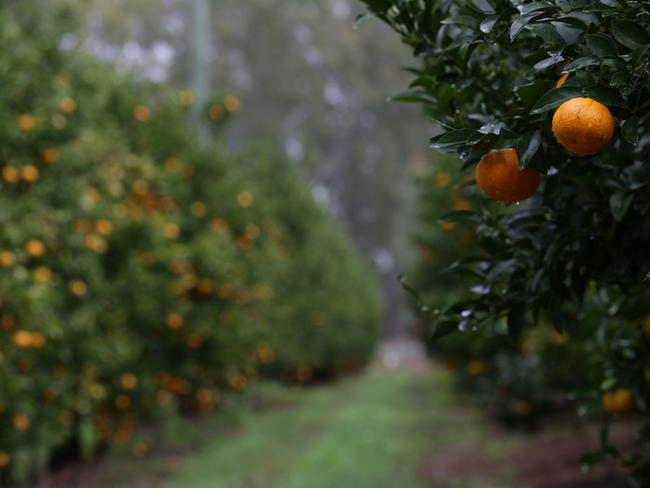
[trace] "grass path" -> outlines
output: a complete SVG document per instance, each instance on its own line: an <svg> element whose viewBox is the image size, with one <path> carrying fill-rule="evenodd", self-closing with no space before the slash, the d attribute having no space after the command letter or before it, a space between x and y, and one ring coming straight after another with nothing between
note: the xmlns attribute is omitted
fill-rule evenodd
<svg viewBox="0 0 650 488"><path fill-rule="evenodd" d="M402 488L431 486L442 487L508 487L508 473L492 473L492 482L472 477L467 473L449 473L450 479L432 480L427 468L433 451L454 455L483 443L482 454L496 463L504 456L506 446L484 443L490 435L475 414L451 406L451 388L449 375L444 372L429 372L400 371L395 373L374 374L370 373L329 386L300 391L267 386L260 394L283 406L262 414L243 414L237 434L217 437L200 453L186 462L172 474L173 479L164 486L183 488Z"/></svg>

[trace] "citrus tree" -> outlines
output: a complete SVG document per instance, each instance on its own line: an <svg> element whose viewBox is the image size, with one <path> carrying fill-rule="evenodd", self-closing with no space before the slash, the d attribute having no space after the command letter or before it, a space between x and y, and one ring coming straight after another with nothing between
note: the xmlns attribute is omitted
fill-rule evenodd
<svg viewBox="0 0 650 488"><path fill-rule="evenodd" d="M29 483L62 451L88 459L101 445L126 444L140 457L151 447L132 441L140 423L161 422L174 415L212 413L226 395L243 391L262 374L301 384L316 376L340 374L360 367L370 356L377 336L378 304L373 276L355 254L340 229L315 202L303 177L270 149L261 147L231 154L218 143L200 146L187 121L193 102L192 92L139 83L80 51L63 51L61 40L75 30L74 14L69 9L29 0L12 6L0 5L0 39L15 48L0 51L0 311L0 485ZM237 97L215 95L202 111L217 135L228 118L235 115L241 103ZM355 287L355 294L341 291L341 282Z"/></svg>
<svg viewBox="0 0 650 488"><path fill-rule="evenodd" d="M505 1L493 0L363 0L371 13L396 29L421 63L410 70L415 78L409 90L394 98L401 101L420 103L442 131L430 140L434 149L459 156L459 169L474 175L478 187L487 198L479 210L464 210L448 214L442 221L469 221L475 223L478 251L454 262L454 267L468 276L465 296L444 310L433 310L436 336L458 330L497 329L503 324L512 339L520 338L524 330L548 321L558 331L577 334L576 330L594 327L593 341L584 343L584 354L597 359L588 374L592 379L582 392L594 410L617 414L634 409L647 413L648 388L643 376L650 346L641 329L648 311L650 223L647 214L650 203L650 13L647 2L608 0ZM632 480L647 477L647 450L622 458L632 470ZM603 449L588 458L592 460L620 454L607 445L604 435ZM640 447L647 446L646 430L641 431ZM613 330L621 322L636 325Z"/></svg>

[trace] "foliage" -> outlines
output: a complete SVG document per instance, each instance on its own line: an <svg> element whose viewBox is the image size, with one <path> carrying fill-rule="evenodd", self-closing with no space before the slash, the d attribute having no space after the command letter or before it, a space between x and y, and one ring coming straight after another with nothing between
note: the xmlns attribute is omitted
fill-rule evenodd
<svg viewBox="0 0 650 488"><path fill-rule="evenodd" d="M27 2L0 8L0 36L6 48L0 55L0 177L2 181L0 247L0 480L24 482L43 468L60 447L90 458L99 444L127 443L138 422L155 420L178 412L205 413L212 411L227 392L244 390L262 371L304 383L313 374L336 374L358 367L370 356L376 336L378 309L374 281L337 228L314 201L300 175L265 148L230 154L217 144L201 148L185 122L193 102L191 92L172 94L121 76L80 52L62 52L60 37L75 25L69 10ZM206 110L216 132L240 102L231 96L216 98ZM316 325L308 323L315 314L321 317Z"/></svg>
<svg viewBox="0 0 650 488"><path fill-rule="evenodd" d="M496 0L364 0L371 13L395 28L422 63L411 70L415 78L409 90L395 99L422 104L427 114L445 130L431 140L433 148L458 155L467 171L491 148L517 148L522 168L531 167L545 175L542 190L526 204L508 207L487 203L479 210L449 216L475 222L478 251L458 261L454 267L467 274L465 295L436 318L438 333L451 332L462 322L470 329L492 330L505 324L512 339L520 338L528 328L549 321L558 332L570 331L583 359L589 351L597 358L585 375L585 398L596 399L615 386L634 390L634 407L647 416L648 387L639 372L645 367L647 340L640 332L647 308L650 232L647 215L650 199L650 83L650 11L646 2L567 0L528 2ZM607 106L614 116L616 128L611 142L601 153L587 157L573 156L557 143L551 131L552 112L565 101L578 96L592 97ZM635 456L621 456L631 470L630 484L647 482L647 450ZM612 322L633 324L613 335L607 324ZM555 87L562 74L569 74L563 86ZM604 444L603 453L618 456Z"/></svg>

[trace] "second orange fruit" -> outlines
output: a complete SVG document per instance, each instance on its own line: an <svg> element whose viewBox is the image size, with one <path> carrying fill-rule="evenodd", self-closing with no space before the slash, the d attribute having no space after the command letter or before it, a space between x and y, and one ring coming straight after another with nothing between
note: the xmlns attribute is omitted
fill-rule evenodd
<svg viewBox="0 0 650 488"><path fill-rule="evenodd" d="M519 159L516 150L511 148L492 150L482 157L476 168L476 177L477 185L485 195L496 201L507 203L519 202L532 196L539 186L541 177L539 173L531 168L527 168L522 171L519 167Z"/></svg>

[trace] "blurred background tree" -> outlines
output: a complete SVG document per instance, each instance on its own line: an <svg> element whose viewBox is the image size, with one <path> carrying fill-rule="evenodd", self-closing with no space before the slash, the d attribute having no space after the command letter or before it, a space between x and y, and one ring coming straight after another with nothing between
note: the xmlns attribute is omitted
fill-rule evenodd
<svg viewBox="0 0 650 488"><path fill-rule="evenodd" d="M300 167L313 184L312 192L346 228L358 250L369 258L383 280L386 332L393 335L409 328L410 317L396 278L408 265L411 230L411 203L414 199L409 170L425 166L427 126L419 123L417 109L386 103L386 94L397 93L406 85L407 75L392 68L396 60L407 62L409 53L380 23L367 24L357 32L352 27L359 6L350 0L307 2L299 0L222 0L211 3L212 72L211 79L214 85L237 95L241 101L238 117L229 124L225 137L228 147L237 148L263 141L279 145L290 160ZM94 55L151 81L186 87L191 84L192 0L69 0L85 11L86 31L83 39L70 38L71 44L82 42Z"/></svg>

